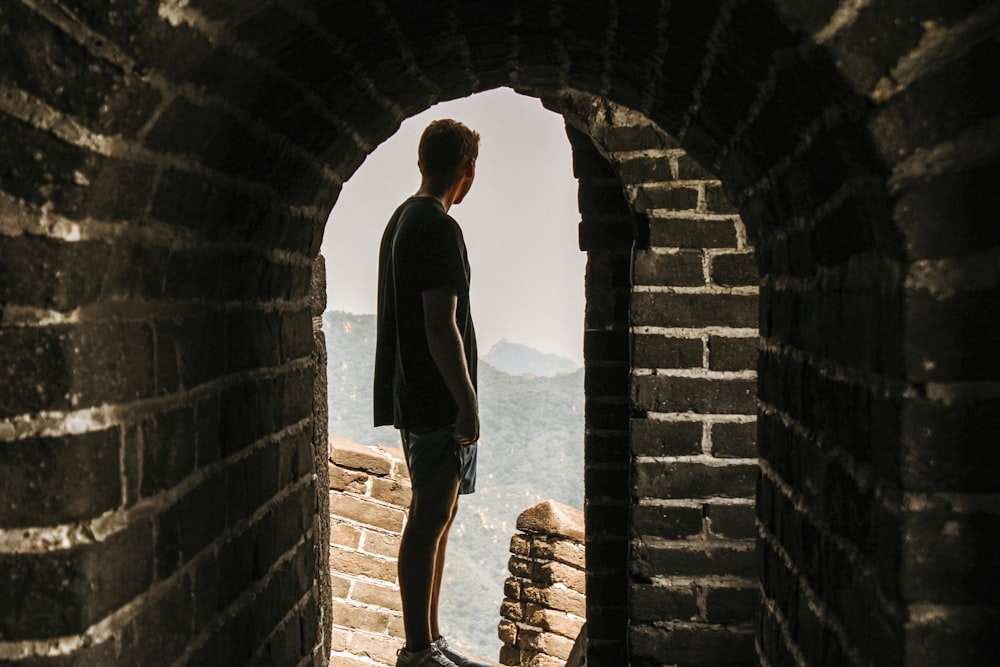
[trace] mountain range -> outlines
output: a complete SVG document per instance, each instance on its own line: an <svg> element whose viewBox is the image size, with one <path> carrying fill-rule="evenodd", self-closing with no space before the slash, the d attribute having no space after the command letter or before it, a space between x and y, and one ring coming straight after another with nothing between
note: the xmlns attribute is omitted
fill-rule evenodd
<svg viewBox="0 0 1000 667"><path fill-rule="evenodd" d="M516 517L524 510L548 498L583 509L583 460L584 406L583 371L571 361L502 339L479 359L480 435L477 492L462 498L450 541L441 606L442 624L454 642L485 657L497 656L501 645L496 631L507 571L509 538L516 532ZM372 376L375 342L375 316L328 311L322 321L327 343L330 433L368 445L382 444L399 447L399 435L391 427L372 428Z"/></svg>

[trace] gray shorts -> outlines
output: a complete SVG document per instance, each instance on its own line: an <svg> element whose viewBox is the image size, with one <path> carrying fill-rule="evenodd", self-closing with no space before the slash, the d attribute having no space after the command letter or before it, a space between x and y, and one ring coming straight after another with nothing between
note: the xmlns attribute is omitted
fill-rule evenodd
<svg viewBox="0 0 1000 667"><path fill-rule="evenodd" d="M453 426L436 428L416 428L400 430L403 448L413 486L420 486L425 479L433 476L432 471L440 470L443 466L450 466L455 470L460 482L459 487L459 494L469 494L475 492L477 460L477 444L467 446L459 445L452 436Z"/></svg>

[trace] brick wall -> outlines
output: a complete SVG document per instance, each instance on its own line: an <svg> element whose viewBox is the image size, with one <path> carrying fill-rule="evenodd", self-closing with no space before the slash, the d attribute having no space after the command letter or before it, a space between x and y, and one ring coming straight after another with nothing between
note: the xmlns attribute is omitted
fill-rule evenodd
<svg viewBox="0 0 1000 667"><path fill-rule="evenodd" d="M305 664L322 652L321 614L314 610L323 567L314 475L315 373L309 283L327 211L355 167L407 117L435 102L503 85L548 100L580 91L645 116L719 180L747 228L759 275L758 442L761 480L756 502L760 605L754 652L760 664L915 664L984 660L996 652L997 586L982 574L997 558L997 459L987 447L998 427L998 237L992 216L997 207L996 3L758 0L597 2L327 3L298 0L236 4L219 1L84 3L9 0L0 7L0 342L0 659L26 664L84 661ZM670 505L670 490L658 483L634 498L639 473L680 454L634 454L631 420L674 429L662 382L719 377L730 389L745 380L735 366L716 367L740 335L708 336L708 364L677 372L688 343L652 341L677 359L632 369L630 327L666 325L629 322L629 301L686 302L681 267L654 237L658 219L638 211L692 196L681 187L621 191L629 178L609 168L588 172L581 197L581 242L589 254L587 330L587 513L588 581L592 664L639 663L661 648L626 642L629 590L674 576L628 555L630 508ZM710 258L704 284L735 291L747 277L744 258ZM685 312L737 311L738 294L705 294ZM647 173L680 178L681 161L654 159L639 167ZM698 418L712 438L699 463L721 454L719 422ZM641 269L651 278L633 295L629 275Z"/></svg>
<svg viewBox="0 0 1000 667"><path fill-rule="evenodd" d="M647 117L578 93L548 102L594 139L571 134L579 172L616 175L595 188L595 181L580 173L582 203L599 198L630 207L632 225L624 228L622 245L630 250L630 268L619 273L617 286L627 301L628 325L619 325L627 359L614 367L617 377L616 396L622 397L622 380L630 383L626 448L619 442L618 472L629 471L629 521L613 524L629 538L628 605L630 656L635 663L645 659L682 664L694 657L715 664L749 663L752 659L753 616L756 609L754 495L757 473L756 448L757 273L743 223L716 180ZM594 468L607 472L607 452L595 456ZM605 604L596 590L589 601L590 611ZM594 365L606 375L608 363L599 358ZM592 620L588 627L592 641L596 628Z"/></svg>
<svg viewBox="0 0 1000 667"><path fill-rule="evenodd" d="M585 621L586 605L586 583L584 533L584 516L580 511L553 501L545 501L521 512L517 520L518 532L510 540L509 577L505 583L505 597L501 606L498 633L503 643L500 653L500 664L518 667L564 667L576 647Z"/></svg>
<svg viewBox="0 0 1000 667"><path fill-rule="evenodd" d="M329 564L331 577L333 635L332 635L330 667L357 667L375 664L388 666L395 665L396 651L403 643L402 611L397 578L397 559L399 544L411 493L406 467L401 450L369 447L330 436L330 492L329 496L330 530Z"/></svg>

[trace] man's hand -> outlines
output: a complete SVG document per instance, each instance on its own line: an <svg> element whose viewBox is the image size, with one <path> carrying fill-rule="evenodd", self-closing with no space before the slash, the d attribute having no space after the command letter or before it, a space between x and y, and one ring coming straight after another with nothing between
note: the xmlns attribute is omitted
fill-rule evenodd
<svg viewBox="0 0 1000 667"><path fill-rule="evenodd" d="M470 446L478 441L479 437L479 425L478 412L475 406L470 409L468 408L464 409L460 408L457 415L455 429L453 436L455 440L459 445L466 446Z"/></svg>

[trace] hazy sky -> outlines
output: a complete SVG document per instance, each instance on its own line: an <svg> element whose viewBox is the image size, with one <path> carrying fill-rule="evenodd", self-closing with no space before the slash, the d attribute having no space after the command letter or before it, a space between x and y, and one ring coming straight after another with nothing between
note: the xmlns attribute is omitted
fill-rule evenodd
<svg viewBox="0 0 1000 667"><path fill-rule="evenodd" d="M397 206L417 190L420 180L416 162L419 136L429 122L438 118L455 118L481 134L476 181L465 200L448 211L463 228L472 268L471 303L481 354L501 338L558 354L581 363L584 305L583 281L586 257L577 245L577 183L572 174L571 153L561 116L543 108L538 100L501 89L438 105L404 122L398 132L373 151L344 187L327 223L322 250L327 262L328 309L358 313L375 313L378 247L385 224Z"/></svg>

